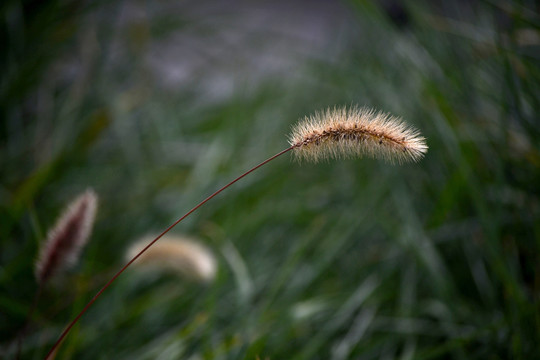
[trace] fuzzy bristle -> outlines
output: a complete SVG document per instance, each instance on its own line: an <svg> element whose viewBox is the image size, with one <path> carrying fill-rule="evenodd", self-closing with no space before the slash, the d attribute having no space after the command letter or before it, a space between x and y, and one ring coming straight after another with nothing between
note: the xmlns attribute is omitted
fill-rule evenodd
<svg viewBox="0 0 540 360"><path fill-rule="evenodd" d="M420 160L427 151L428 147L424 138L419 131L404 123L401 119L385 113L366 108L350 107L352 108L343 107L326 110L307 117L293 128L289 141L298 159L303 159L317 162L322 159L333 158L364 156L383 159L393 163L400 163Z"/></svg>
<svg viewBox="0 0 540 360"><path fill-rule="evenodd" d="M91 231L97 208L97 196L93 190L88 189L68 205L66 209L58 219L56 225L49 231L46 242L42 246L37 260L35 264L37 282L43 284L63 269L73 265L77 262L80 253L87 241Z"/></svg>
<svg viewBox="0 0 540 360"><path fill-rule="evenodd" d="M170 270L187 278L192 280L206 282L211 281L216 275L217 266L215 258L211 252L204 246L200 243L184 237L170 235L166 235L141 255L134 264L142 268L150 268L158 270ZM154 237L145 237L131 245L127 250L125 256L127 260L134 258L139 252L143 250Z"/></svg>

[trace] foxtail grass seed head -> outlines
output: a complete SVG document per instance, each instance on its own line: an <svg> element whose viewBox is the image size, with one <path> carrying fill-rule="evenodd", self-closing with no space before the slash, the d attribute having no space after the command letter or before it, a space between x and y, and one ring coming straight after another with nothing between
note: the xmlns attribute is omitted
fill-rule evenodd
<svg viewBox="0 0 540 360"><path fill-rule="evenodd" d="M307 117L293 128L289 141L297 158L316 162L323 159L334 158L364 156L383 159L392 163L400 163L420 160L427 151L428 147L424 138L419 131L406 124L399 118L386 113L376 111L368 108L350 107L341 107L315 113L314 115Z"/></svg>
<svg viewBox="0 0 540 360"><path fill-rule="evenodd" d="M193 240L178 236L170 235L165 235L157 242L145 251L133 264L142 269L147 269L171 271L191 280L204 282L208 282L214 279L217 269L216 261L212 253L203 245ZM149 236L141 239L130 246L126 252L125 257L128 261L134 257L150 243L154 236Z"/></svg>
<svg viewBox="0 0 540 360"><path fill-rule="evenodd" d="M84 193L79 196L69 204L58 219L56 224L48 233L47 239L43 244L35 264L35 273L38 282L41 286L60 271L73 265L77 262L80 253L82 249L87 242L93 225L96 213L98 200L96 193L91 189L87 189Z"/></svg>

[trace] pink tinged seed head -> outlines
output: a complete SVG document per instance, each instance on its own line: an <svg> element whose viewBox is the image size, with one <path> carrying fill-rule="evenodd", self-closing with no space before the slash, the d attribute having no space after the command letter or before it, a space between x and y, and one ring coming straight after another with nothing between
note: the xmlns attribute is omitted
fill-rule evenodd
<svg viewBox="0 0 540 360"><path fill-rule="evenodd" d="M80 253L82 249L87 242L92 228L96 213L97 207L97 195L92 189L88 189L82 194L70 203L59 217L55 226L48 232L47 239L41 247L40 252L35 264L35 272L38 283L42 285L57 274L62 270L74 265L77 261Z"/></svg>

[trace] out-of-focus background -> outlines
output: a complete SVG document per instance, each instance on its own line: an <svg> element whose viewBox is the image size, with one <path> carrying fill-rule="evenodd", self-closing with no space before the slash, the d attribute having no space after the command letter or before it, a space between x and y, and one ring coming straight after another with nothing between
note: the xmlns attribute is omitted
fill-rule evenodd
<svg viewBox="0 0 540 360"><path fill-rule="evenodd" d="M128 270L93 306L62 344L56 359L527 359L540 358L540 18L536 0L428 1L357 0L343 1L140 1L6 0L0 6L1 45L0 58L0 354L8 359L16 357L16 338L30 310L37 286L33 271L38 248L66 204L90 186L101 198L92 236L76 266L44 288L25 335L20 356L26 359L42 359L68 322L124 263L124 252L137 238L163 230L199 201L252 166L287 147L288 133L297 120L318 110L337 105L367 105L402 117L425 134L430 150L420 163L395 166L365 158L313 164L294 162L289 154L278 158L224 192L175 228L173 233L196 238L213 252L219 267L215 280L203 284L176 276Z"/></svg>

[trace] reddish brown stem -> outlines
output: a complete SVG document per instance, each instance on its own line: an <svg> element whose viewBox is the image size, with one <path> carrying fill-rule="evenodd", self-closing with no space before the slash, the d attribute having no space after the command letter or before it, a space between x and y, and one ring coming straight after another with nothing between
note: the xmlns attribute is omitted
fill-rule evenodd
<svg viewBox="0 0 540 360"><path fill-rule="evenodd" d="M247 171L218 190L206 198L171 225L160 234L135 256L116 273L97 293L87 304L76 317L72 320L46 355L45 360L49 359L56 349L72 328L84 314L88 309L99 297L114 281L121 274L138 258L150 247L175 226L208 201L236 182L257 169L294 148L294 146L288 147L290 148L285 149L271 157Z"/></svg>

